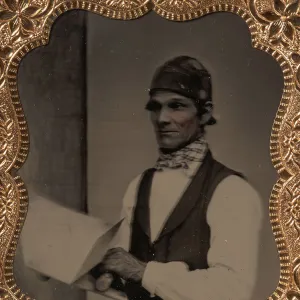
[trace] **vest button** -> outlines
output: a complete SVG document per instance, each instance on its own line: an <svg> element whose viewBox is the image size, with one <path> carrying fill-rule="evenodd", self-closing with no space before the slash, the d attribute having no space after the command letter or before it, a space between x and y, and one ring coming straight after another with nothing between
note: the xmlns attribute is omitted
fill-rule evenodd
<svg viewBox="0 0 300 300"><path fill-rule="evenodd" d="M153 248L151 248L153 247L149 248L148 252L150 256L155 257L155 252Z"/></svg>

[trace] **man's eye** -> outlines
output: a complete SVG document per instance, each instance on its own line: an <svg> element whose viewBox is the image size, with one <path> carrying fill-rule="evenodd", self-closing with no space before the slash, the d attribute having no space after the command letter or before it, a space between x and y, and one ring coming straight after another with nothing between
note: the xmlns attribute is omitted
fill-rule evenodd
<svg viewBox="0 0 300 300"><path fill-rule="evenodd" d="M184 104L177 102L173 102L175 103L170 103L169 106L170 108L175 109L180 109L185 107L185 105L182 105Z"/></svg>

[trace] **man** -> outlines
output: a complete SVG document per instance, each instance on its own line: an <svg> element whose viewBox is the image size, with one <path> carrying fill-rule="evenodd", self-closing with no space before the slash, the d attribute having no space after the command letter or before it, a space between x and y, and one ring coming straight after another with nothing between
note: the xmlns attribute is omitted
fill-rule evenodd
<svg viewBox="0 0 300 300"><path fill-rule="evenodd" d="M210 74L196 59L182 55L171 60L160 67L154 76L150 90L150 99L145 107L150 113L158 144L160 155L155 166L133 180L129 186L124 198L123 209L124 219L117 237L116 247L108 251L100 265L92 271L97 278L103 271L123 279L125 292L129 300L148 299L179 300L242 300L251 299L255 285L258 260L258 246L262 222L260 197L239 172L233 171L214 159L205 138L205 129L207 125L214 125L216 121L212 115L213 106ZM104 278L100 277L98 284Z"/></svg>

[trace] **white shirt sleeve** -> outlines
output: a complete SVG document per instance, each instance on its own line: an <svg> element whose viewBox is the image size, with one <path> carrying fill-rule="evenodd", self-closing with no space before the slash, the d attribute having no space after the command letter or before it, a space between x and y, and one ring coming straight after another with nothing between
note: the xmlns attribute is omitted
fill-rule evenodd
<svg viewBox="0 0 300 300"><path fill-rule="evenodd" d="M211 230L211 246L208 253L208 269L189 271L187 265L181 262L160 263L156 262L148 262L143 279L142 284L150 293L158 296L165 300L248 300L252 298L257 276L258 254L260 232L262 224L262 214L261 199L255 190L244 180L236 176L230 176L221 182L214 193L208 208L207 215L207 220Z"/></svg>
<svg viewBox="0 0 300 300"><path fill-rule="evenodd" d="M120 247L129 252L131 236L131 224L135 205L136 199L137 188L141 177L141 174L131 181L124 195L123 200L123 204L120 219L123 219L122 223L117 233L112 242L111 247Z"/></svg>

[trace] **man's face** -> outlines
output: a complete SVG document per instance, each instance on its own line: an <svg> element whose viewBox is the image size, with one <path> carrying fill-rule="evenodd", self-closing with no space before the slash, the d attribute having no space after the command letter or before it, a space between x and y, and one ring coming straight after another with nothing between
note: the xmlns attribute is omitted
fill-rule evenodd
<svg viewBox="0 0 300 300"><path fill-rule="evenodd" d="M150 112L151 120L154 127L157 141L160 148L167 150L176 150L184 146L197 138L200 132L200 122L197 113L197 109L194 103L191 99L176 93L167 91L160 91L152 95L146 107Z"/></svg>

